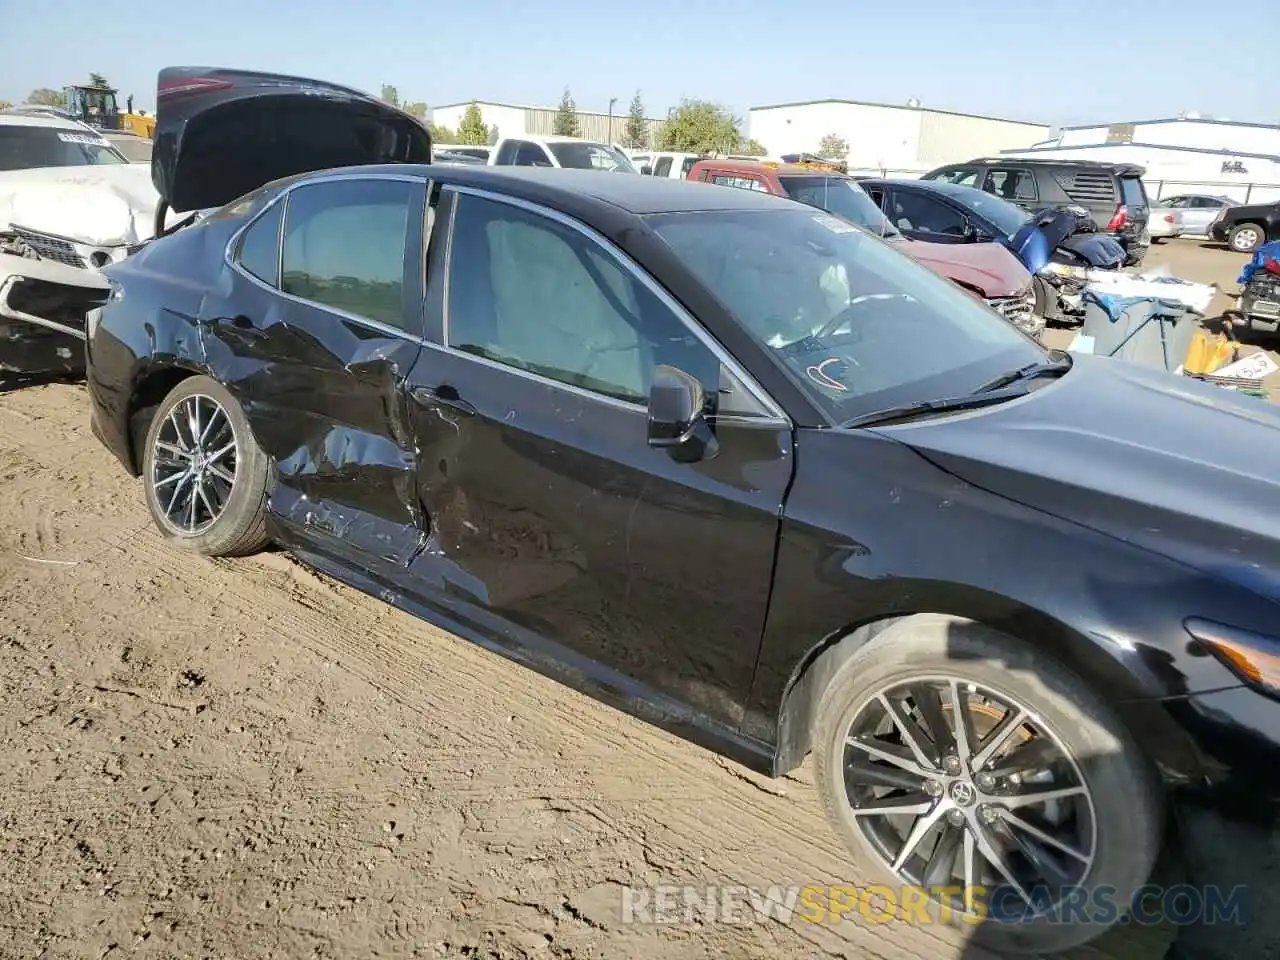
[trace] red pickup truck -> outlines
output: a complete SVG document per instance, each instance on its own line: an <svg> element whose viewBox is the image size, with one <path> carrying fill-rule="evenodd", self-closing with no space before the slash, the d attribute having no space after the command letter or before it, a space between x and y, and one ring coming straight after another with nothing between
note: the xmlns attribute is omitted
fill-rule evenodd
<svg viewBox="0 0 1280 960"><path fill-rule="evenodd" d="M821 209L864 228L901 247L908 255L986 302L1009 321L1038 339L1043 330L1045 320L1034 313L1035 300L1031 276L1013 254L997 244L939 244L905 239L852 177L827 164L717 159L698 160L686 179L784 196Z"/></svg>

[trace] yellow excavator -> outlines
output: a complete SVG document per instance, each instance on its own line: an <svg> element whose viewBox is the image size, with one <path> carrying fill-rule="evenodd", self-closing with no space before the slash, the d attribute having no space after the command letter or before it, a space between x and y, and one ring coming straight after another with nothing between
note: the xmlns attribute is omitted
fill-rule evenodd
<svg viewBox="0 0 1280 960"><path fill-rule="evenodd" d="M155 118L143 112L132 112L132 97L128 98L128 108L122 113L119 109L116 90L105 86L83 85L68 85L64 90L66 101L66 113L72 118L104 131L113 131L130 134L149 139L154 138Z"/></svg>

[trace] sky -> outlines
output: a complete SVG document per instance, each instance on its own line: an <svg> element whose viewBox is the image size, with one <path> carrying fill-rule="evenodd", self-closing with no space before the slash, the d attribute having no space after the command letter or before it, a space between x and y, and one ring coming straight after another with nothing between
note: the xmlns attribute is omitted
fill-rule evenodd
<svg viewBox="0 0 1280 960"><path fill-rule="evenodd" d="M903 104L911 97L928 107L1061 125L1170 117L1187 110L1238 120L1280 124L1280 103L1268 74L1280 35L1280 21L1258 20L1241 29L1215 5L1197 0L1044 0L903 0L875 3L823 0L787 4L757 0L556 0L539 4L502 0L456 0L448 5L399 0L124 0L87 10L84 0L0 0L0 99L22 102L32 89L86 81L90 72L100 72L138 107L153 108L156 74L162 66L186 64L276 71L336 82L377 94L384 83L395 85L403 99L440 105L473 99L553 107L567 85L579 109L606 111L611 97L623 113L638 88L650 116L661 116L684 96L715 100L744 118L752 105L831 98Z"/></svg>

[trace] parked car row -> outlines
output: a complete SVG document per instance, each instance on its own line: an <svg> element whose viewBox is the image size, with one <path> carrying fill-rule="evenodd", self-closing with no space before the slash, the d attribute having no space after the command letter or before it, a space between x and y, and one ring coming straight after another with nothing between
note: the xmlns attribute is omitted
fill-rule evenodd
<svg viewBox="0 0 1280 960"><path fill-rule="evenodd" d="M572 170L552 142L537 165L432 163L428 130L380 100L336 85L243 71L172 68L161 72L152 176L160 208L181 218L100 271L41 257L0 254L0 308L81 351L94 434L132 476L161 535L177 549L224 557L281 544L313 568L774 777L814 754L821 804L852 859L851 874L932 891L934 909L969 920L974 887L1002 892L973 939L997 951L1054 952L1091 940L1115 921L1061 909L1076 889L1108 889L1121 909L1149 878L1168 806L1188 784L1213 788L1203 799L1280 794L1279 528L1269 507L1280 493L1280 410L1208 385L1107 359L1048 351L929 268L919 246L881 240L917 215L896 182L875 181L883 206L829 170L771 168L767 190ZM981 268L977 252L1053 256L1068 210L1027 214L1018 231L950 183L921 187L974 205L945 255ZM694 175L745 177L746 170L709 163ZM796 810L797 836L810 834L815 810ZM986 252L968 234L992 229Z"/></svg>

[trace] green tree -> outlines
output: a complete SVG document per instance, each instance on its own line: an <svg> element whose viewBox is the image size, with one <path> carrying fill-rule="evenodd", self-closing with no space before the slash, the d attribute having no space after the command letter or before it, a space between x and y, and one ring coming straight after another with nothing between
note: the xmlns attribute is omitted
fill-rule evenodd
<svg viewBox="0 0 1280 960"><path fill-rule="evenodd" d="M445 126L432 123L429 128L433 143L450 144L454 144L458 142L458 133Z"/></svg>
<svg viewBox="0 0 1280 960"><path fill-rule="evenodd" d="M847 156L849 149L847 141L834 133L829 133L821 139L818 149L818 155L825 159L831 159L844 160Z"/></svg>
<svg viewBox="0 0 1280 960"><path fill-rule="evenodd" d="M765 146L755 139L748 139L742 146L740 152L750 156L766 156L768 152Z"/></svg>
<svg viewBox="0 0 1280 960"><path fill-rule="evenodd" d="M457 132L459 143L469 145L486 145L489 141L490 131L484 122L482 113L478 105L473 101L467 106Z"/></svg>
<svg viewBox="0 0 1280 960"><path fill-rule="evenodd" d="M406 113L425 123L428 111L428 107L425 102L418 101L414 102L401 104L401 109Z"/></svg>
<svg viewBox="0 0 1280 960"><path fill-rule="evenodd" d="M644 107L639 89L637 90L630 104L629 114L624 131L624 144L628 147L633 149L647 147L650 141L649 126L645 116Z"/></svg>
<svg viewBox="0 0 1280 960"><path fill-rule="evenodd" d="M34 105L50 106L60 109L66 109L66 97L64 92L46 88L39 88L32 91L27 98L27 102Z"/></svg>
<svg viewBox="0 0 1280 960"><path fill-rule="evenodd" d="M391 85L383 84L381 88L381 99L395 108L401 106L397 88Z"/></svg>
<svg viewBox="0 0 1280 960"><path fill-rule="evenodd" d="M91 73L89 79L89 86L97 88L102 88L109 89L110 85L105 76L99 73Z"/></svg>
<svg viewBox="0 0 1280 960"><path fill-rule="evenodd" d="M568 87L566 86L553 125L553 133L558 136L579 137L579 119L576 112L576 108Z"/></svg>
<svg viewBox="0 0 1280 960"><path fill-rule="evenodd" d="M698 153L713 151L732 151L738 146L742 138L740 129L741 121L726 107L709 101L685 98L672 112L662 129L659 147L664 150Z"/></svg>

